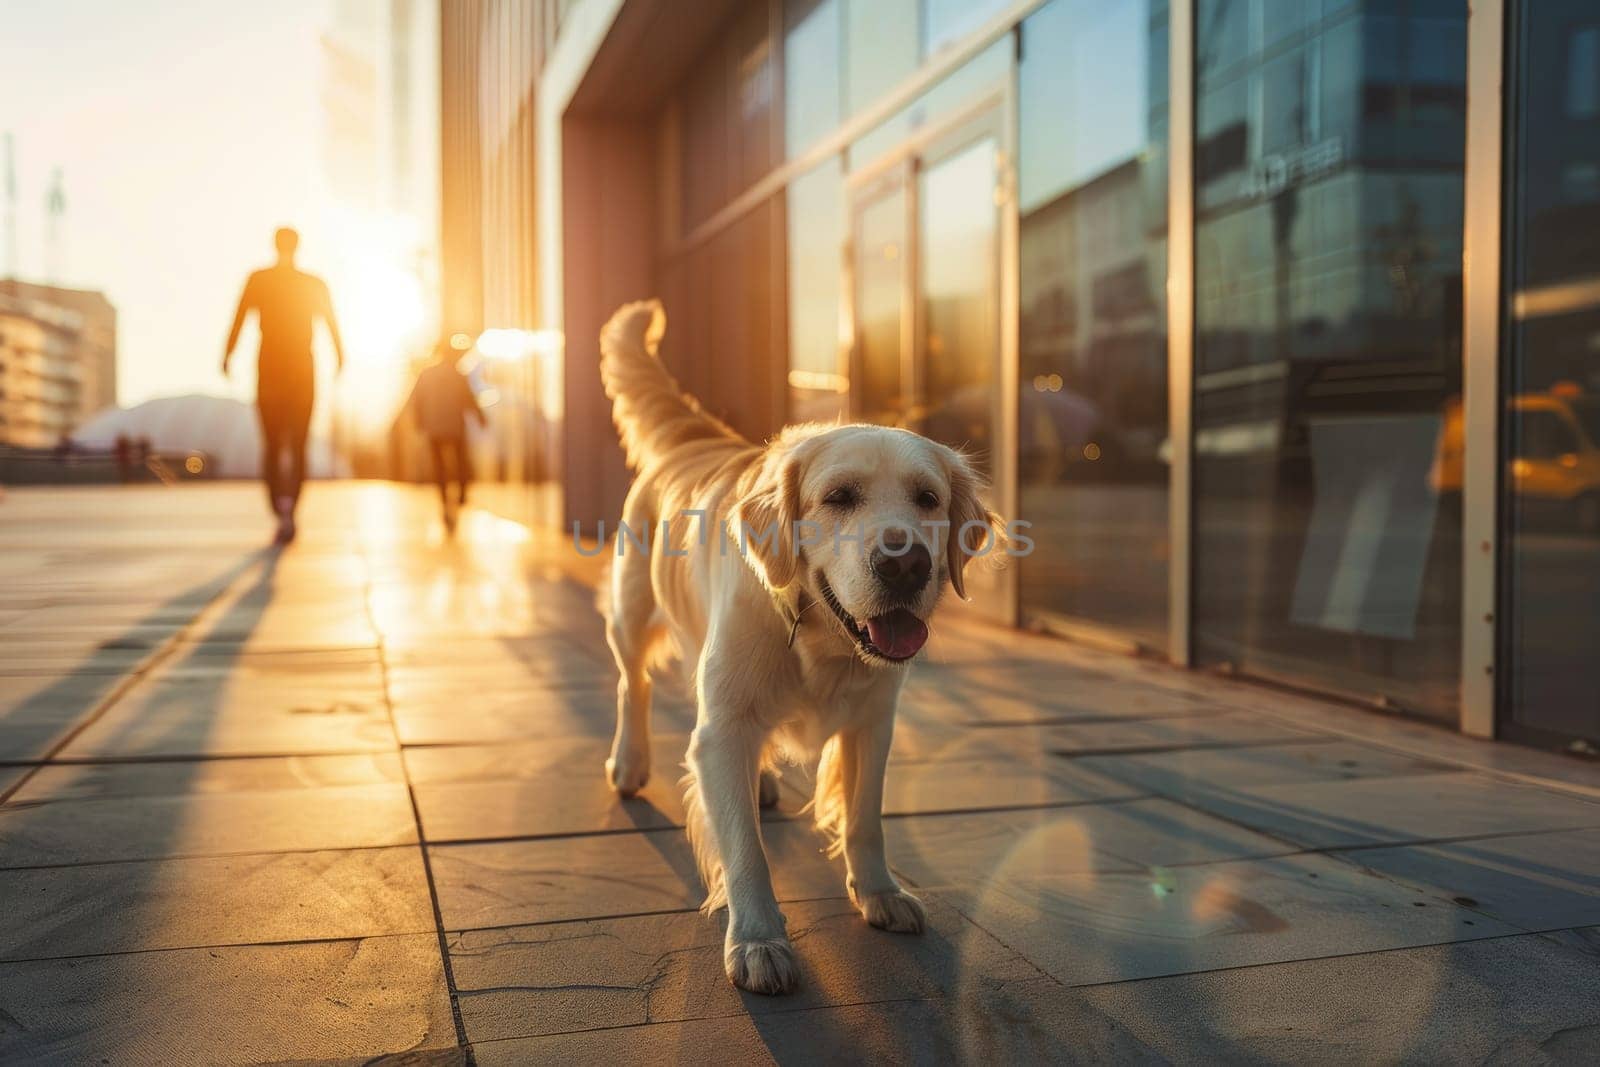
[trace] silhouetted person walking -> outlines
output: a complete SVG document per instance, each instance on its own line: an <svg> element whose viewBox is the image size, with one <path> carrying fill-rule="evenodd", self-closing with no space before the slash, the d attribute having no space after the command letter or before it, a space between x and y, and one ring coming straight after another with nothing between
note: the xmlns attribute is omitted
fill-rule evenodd
<svg viewBox="0 0 1600 1067"><path fill-rule="evenodd" d="M464 506L472 473L465 435L465 418L470 413L483 426L487 421L466 377L456 368L458 354L445 339L436 348L436 361L422 370L406 403L421 432L428 439L446 527L453 530L454 522L449 491L451 471L457 484L456 506Z"/></svg>
<svg viewBox="0 0 1600 1067"><path fill-rule="evenodd" d="M328 289L322 280L293 266L300 237L292 228L279 228L274 238L279 260L271 267L253 272L247 279L227 340L222 366L225 377L246 314L255 309L261 336L259 357L257 403L263 438L262 473L271 506L279 521L276 541L286 544L295 537L294 515L306 471L306 445L313 405L315 381L312 342L315 319L322 318L333 343L339 369L343 370L344 352Z"/></svg>

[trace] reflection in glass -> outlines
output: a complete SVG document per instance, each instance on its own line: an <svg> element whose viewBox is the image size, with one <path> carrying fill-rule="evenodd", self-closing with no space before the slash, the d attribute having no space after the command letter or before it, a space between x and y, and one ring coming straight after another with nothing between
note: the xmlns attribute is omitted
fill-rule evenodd
<svg viewBox="0 0 1600 1067"><path fill-rule="evenodd" d="M1386 6L1387 16L1358 5L1321 4L1287 18L1268 0L1198 0L1196 11L1195 653L1200 660L1454 719L1459 682L1460 574L1459 471L1447 429L1460 384L1460 292L1465 94L1465 2Z"/></svg>
<svg viewBox="0 0 1600 1067"><path fill-rule="evenodd" d="M1514 110L1510 118L1511 178L1507 190L1509 320L1507 326L1505 518L1509 543L1507 640L1512 670L1505 705L1513 735L1537 741L1600 738L1600 651L1594 621L1600 614L1600 8L1582 0L1544 0L1517 5Z"/></svg>
<svg viewBox="0 0 1600 1067"><path fill-rule="evenodd" d="M1018 77L1020 134L1020 513L1038 532L1034 553L1022 561L1024 610L1076 616L1123 630L1153 648L1167 647L1167 358L1165 333L1167 60L1167 23L1164 4L1055 0L1024 22Z"/></svg>
<svg viewBox="0 0 1600 1067"><path fill-rule="evenodd" d="M870 105L915 71L919 63L919 0L874 0L865 3L855 0L845 4L846 24L846 98L848 113L853 115Z"/></svg>
<svg viewBox="0 0 1600 1067"><path fill-rule="evenodd" d="M1006 4L1006 0L923 0L923 54L931 56L947 46L957 43L965 36L980 27Z"/></svg>
<svg viewBox="0 0 1600 1067"><path fill-rule="evenodd" d="M840 0L785 0L784 73L785 145L788 158L798 156L835 128L841 118L840 25Z"/></svg>
<svg viewBox="0 0 1600 1067"><path fill-rule="evenodd" d="M922 316L919 404L913 411L909 426L972 455L984 471L992 471L993 369L998 348L996 277L995 141L987 137L922 170L919 176L918 242Z"/></svg>
<svg viewBox="0 0 1600 1067"><path fill-rule="evenodd" d="M789 358L789 421L829 420L847 414L848 382L840 356L840 308L842 284L841 250L844 242L844 182L837 157L791 182L786 192L787 223Z"/></svg>
<svg viewBox="0 0 1600 1067"><path fill-rule="evenodd" d="M905 298L906 193L903 185L895 185L878 197L866 202L857 211L855 250L855 309L859 383L856 391L857 419L874 423L897 424L903 421L910 407L909 386L902 371L905 350L903 321Z"/></svg>

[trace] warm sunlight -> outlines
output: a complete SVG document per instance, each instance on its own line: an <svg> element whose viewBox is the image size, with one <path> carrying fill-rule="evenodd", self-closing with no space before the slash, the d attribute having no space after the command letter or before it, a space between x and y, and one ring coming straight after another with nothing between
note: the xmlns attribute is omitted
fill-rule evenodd
<svg viewBox="0 0 1600 1067"><path fill-rule="evenodd" d="M1600 0L0 0L0 172L0 1063L750 1064L1600 1063Z"/></svg>
<svg viewBox="0 0 1600 1067"><path fill-rule="evenodd" d="M345 339L349 360L354 367L403 364L426 350L431 343L428 293L419 264L418 244L413 236L415 226L403 218L346 220L343 238L328 252L335 265L328 276Z"/></svg>

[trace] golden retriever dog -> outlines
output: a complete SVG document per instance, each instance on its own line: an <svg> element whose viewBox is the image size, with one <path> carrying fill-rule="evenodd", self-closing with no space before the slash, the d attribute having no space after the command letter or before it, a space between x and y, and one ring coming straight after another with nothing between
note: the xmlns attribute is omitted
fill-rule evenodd
<svg viewBox="0 0 1600 1067"><path fill-rule="evenodd" d="M898 697L946 582L961 596L967 559L1001 538L1000 519L979 501L980 480L962 454L906 430L866 425L805 425L788 428L762 448L744 439L685 395L655 354L666 322L658 302L624 306L601 332L601 375L634 479L602 601L607 637L620 671L617 729L606 769L612 788L626 797L641 789L650 775L651 662L676 654L691 669L697 709L684 777L688 832L708 895L703 910L728 906L724 969L736 987L774 995L794 989L799 973L764 853L758 807L777 801L776 765L818 758L812 815L847 866L847 891L868 924L893 932L920 933L926 920L919 900L896 883L885 854L881 807Z"/></svg>

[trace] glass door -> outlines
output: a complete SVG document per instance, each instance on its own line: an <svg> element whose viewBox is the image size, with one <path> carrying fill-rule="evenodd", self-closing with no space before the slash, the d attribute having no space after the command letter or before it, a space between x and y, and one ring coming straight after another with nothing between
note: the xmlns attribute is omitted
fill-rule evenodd
<svg viewBox="0 0 1600 1067"><path fill-rule="evenodd" d="M943 133L915 138L853 182L851 249L854 342L851 405L855 419L912 429L963 451L995 486L993 500L1005 507L1004 425L1001 318L1002 209L1005 203L998 109ZM978 566L968 570L967 587L981 613L1011 622L1010 571Z"/></svg>
<svg viewBox="0 0 1600 1067"><path fill-rule="evenodd" d="M908 271L909 192L904 168L898 168L859 197L853 213L853 250L855 329L855 365L851 378L853 385L852 408L856 420L889 425L906 425L913 406L913 382L911 298Z"/></svg>
<svg viewBox="0 0 1600 1067"><path fill-rule="evenodd" d="M993 136L984 135L919 168L917 187L917 237L918 313L914 373L916 396L909 427L966 452L985 475L993 480L999 345L998 282L997 142Z"/></svg>

